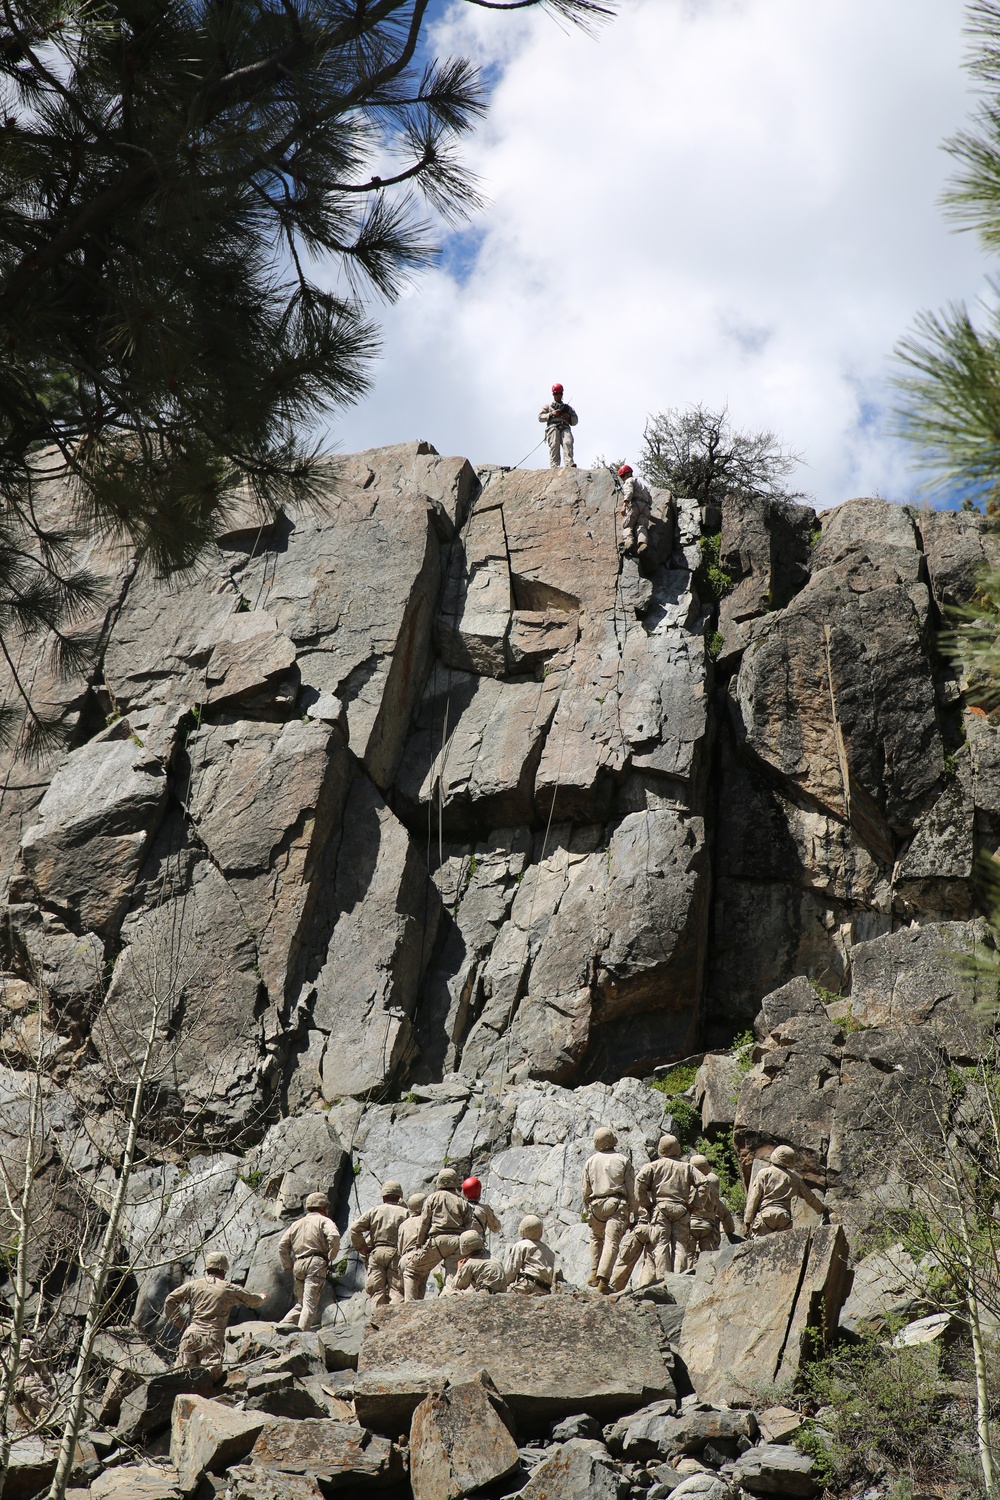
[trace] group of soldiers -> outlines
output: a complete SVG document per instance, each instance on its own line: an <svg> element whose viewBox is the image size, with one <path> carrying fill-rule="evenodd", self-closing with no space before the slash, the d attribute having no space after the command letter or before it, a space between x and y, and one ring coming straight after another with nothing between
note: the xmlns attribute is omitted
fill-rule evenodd
<svg viewBox="0 0 1000 1500"><path fill-rule="evenodd" d="M588 1284L605 1294L624 1289L640 1261L639 1284L647 1284L668 1274L692 1273L700 1253L720 1248L722 1234L736 1235L735 1220L721 1193L720 1180L705 1155L695 1154L684 1160L677 1137L667 1133L659 1139L657 1156L635 1173L629 1157L618 1151L614 1131L602 1126L593 1133L594 1152L586 1162L583 1177L583 1202L590 1233L591 1272ZM744 1234L756 1237L788 1229L792 1224L792 1200L797 1195L826 1218L826 1207L794 1170L795 1152L788 1146L775 1147L767 1164L755 1175L749 1189L744 1215Z"/></svg>
<svg viewBox="0 0 1000 1500"><path fill-rule="evenodd" d="M617 470L621 494L620 515L623 526L618 550L625 554L636 554L641 559L647 550L652 498L647 486L635 476L630 465L625 462ZM539 413L539 422L545 423L545 437L550 457L550 467L557 468L564 462L566 467L575 468L573 427L578 424L578 416L574 408L564 400L564 387L560 382L551 386L551 400L543 405Z"/></svg>
<svg viewBox="0 0 1000 1500"><path fill-rule="evenodd" d="M512 1292L528 1296L549 1296L557 1283L556 1255L543 1239L543 1222L536 1214L521 1218L518 1238L503 1263L488 1252L488 1237L502 1228L495 1210L482 1199L482 1182L473 1175L461 1182L452 1168L439 1171L432 1191L404 1197L400 1182L383 1183L380 1204L357 1217L348 1228L350 1242L366 1267L366 1291L374 1307L424 1298L429 1276L436 1272L441 1295ZM618 1150L614 1132L605 1125L596 1129L582 1179L583 1208L590 1231L591 1272L588 1284L604 1295L625 1289L639 1264L639 1285L692 1271L700 1253L720 1248L722 1234L735 1235L735 1220L721 1193L719 1178L704 1155L683 1157L678 1139L669 1133L660 1138L656 1157L635 1172L628 1156ZM165 1316L184 1329L176 1361L181 1365L206 1365L221 1373L227 1322L234 1306L260 1307L267 1298L228 1281L227 1257L217 1252L205 1256L205 1276L185 1282L166 1298ZM277 1327L310 1330L318 1320L322 1292L342 1244L324 1193L308 1195L304 1214L286 1229L278 1242L278 1260L293 1280L295 1301ZM744 1215L744 1233L758 1237L792 1227L792 1200L797 1194L825 1217L825 1206L794 1170L794 1151L779 1145L751 1182ZM185 1305L190 1315L185 1327L180 1313Z"/></svg>

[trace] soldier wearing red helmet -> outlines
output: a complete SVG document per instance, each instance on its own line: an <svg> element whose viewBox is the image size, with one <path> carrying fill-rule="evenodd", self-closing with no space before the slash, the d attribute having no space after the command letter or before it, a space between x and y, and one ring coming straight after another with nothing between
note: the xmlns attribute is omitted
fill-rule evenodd
<svg viewBox="0 0 1000 1500"><path fill-rule="evenodd" d="M649 489L634 476L631 466L626 463L619 467L618 476L622 481L621 515L623 526L620 548L625 553L630 553L636 546L640 558L647 551L652 498Z"/></svg>
<svg viewBox="0 0 1000 1500"><path fill-rule="evenodd" d="M472 1215L485 1243L487 1242L488 1232L499 1233L501 1229L501 1223L497 1215L490 1205L481 1201L482 1185L480 1179L471 1175L462 1182L462 1194L472 1207Z"/></svg>
<svg viewBox="0 0 1000 1500"><path fill-rule="evenodd" d="M577 413L568 403L563 402L563 387L560 382L551 387L552 400L544 405L539 414L539 421L545 424L545 435L550 455L550 467L560 467L561 456L567 467L576 467L574 460L574 442L572 428L578 421Z"/></svg>

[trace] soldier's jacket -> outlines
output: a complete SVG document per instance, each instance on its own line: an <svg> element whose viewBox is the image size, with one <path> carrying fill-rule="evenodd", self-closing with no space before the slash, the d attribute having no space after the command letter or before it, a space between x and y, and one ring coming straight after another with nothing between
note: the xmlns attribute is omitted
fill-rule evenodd
<svg viewBox="0 0 1000 1500"><path fill-rule="evenodd" d="M482 1253L469 1257L461 1262L456 1273L453 1285L455 1291L480 1290L495 1293L504 1290L506 1285L506 1273L500 1261Z"/></svg>
<svg viewBox="0 0 1000 1500"><path fill-rule="evenodd" d="M749 1188L743 1221L749 1226L758 1214L768 1208L780 1210L791 1216L793 1196L799 1195L817 1212L824 1213L825 1205L807 1185L797 1173L787 1171L769 1162L754 1178Z"/></svg>
<svg viewBox="0 0 1000 1500"><path fill-rule="evenodd" d="M382 1203L358 1218L350 1227L350 1239L355 1250L367 1252L379 1246L397 1248L399 1228L409 1215L406 1206L398 1203Z"/></svg>
<svg viewBox="0 0 1000 1500"><path fill-rule="evenodd" d="M509 1253L506 1271L506 1282L509 1287L521 1279L552 1287L555 1276L555 1254L544 1242L527 1239L519 1239L514 1245Z"/></svg>
<svg viewBox="0 0 1000 1500"><path fill-rule="evenodd" d="M654 1210L657 1206L678 1207L685 1208L691 1205L695 1192L697 1172L689 1163L680 1159L659 1157L641 1168L636 1178L636 1189L640 1203L649 1210Z"/></svg>
<svg viewBox="0 0 1000 1500"><path fill-rule="evenodd" d="M168 1295L164 1304L164 1313L167 1319L177 1324L179 1309L187 1304L190 1311L189 1329L198 1332L213 1333L225 1328L233 1306L243 1305L253 1308L261 1305L266 1299L265 1295L251 1292L222 1278L206 1276L188 1281Z"/></svg>
<svg viewBox="0 0 1000 1500"><path fill-rule="evenodd" d="M466 1229L479 1227L473 1221L472 1206L465 1198L448 1190L438 1189L427 1196L419 1221L420 1225L416 1243L421 1246L426 1240L439 1234L457 1235Z"/></svg>
<svg viewBox="0 0 1000 1500"><path fill-rule="evenodd" d="M615 1197L622 1199L632 1211L636 1208L635 1179L631 1163L627 1157L620 1153L612 1151L597 1151L589 1158L584 1167L582 1192L584 1208L588 1209L592 1199Z"/></svg>
<svg viewBox="0 0 1000 1500"><path fill-rule="evenodd" d="M556 426L562 427L578 425L578 415L572 407L565 403L550 402L543 406L539 414L539 422L544 422L547 426Z"/></svg>
<svg viewBox="0 0 1000 1500"><path fill-rule="evenodd" d="M408 1215L399 1226L397 1241L398 1250L401 1257L410 1250L416 1248L419 1242L418 1238L421 1225L421 1215Z"/></svg>
<svg viewBox="0 0 1000 1500"><path fill-rule="evenodd" d="M622 490L621 515L626 518L632 509L648 514L652 503L652 497L650 492L643 482L634 476L630 476L624 481Z"/></svg>
<svg viewBox="0 0 1000 1500"><path fill-rule="evenodd" d="M697 1169L693 1169L696 1177L695 1191L691 1206L693 1226L696 1219L714 1227L720 1227L728 1234L734 1233L735 1226L733 1217L721 1194L718 1176L714 1173L701 1174Z"/></svg>
<svg viewBox="0 0 1000 1500"><path fill-rule="evenodd" d="M338 1254L340 1243L340 1235L333 1221L323 1214L311 1212L306 1214L287 1229L279 1240L278 1254L281 1265L287 1270L293 1271L295 1261L312 1256L319 1256L328 1261L334 1260Z"/></svg>
<svg viewBox="0 0 1000 1500"><path fill-rule="evenodd" d="M471 1205L474 1224L485 1240L488 1230L498 1234L502 1227L499 1218L491 1206L480 1200L478 1203Z"/></svg>

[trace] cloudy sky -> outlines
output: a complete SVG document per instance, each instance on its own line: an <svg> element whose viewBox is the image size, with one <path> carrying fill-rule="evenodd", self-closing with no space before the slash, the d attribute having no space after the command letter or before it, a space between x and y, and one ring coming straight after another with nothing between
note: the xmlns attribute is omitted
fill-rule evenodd
<svg viewBox="0 0 1000 1500"><path fill-rule="evenodd" d="M463 52L490 68L496 83L489 119L465 149L490 201L471 227L447 245L444 260L384 315L384 350L371 397L336 421L333 437L344 450L424 436L441 451L507 464L520 463L541 436L536 412L556 379L579 411L578 460L637 455L646 414L695 401L728 406L736 425L773 427L806 460L795 481L823 507L862 493L910 500L916 488L907 453L886 434L891 349L920 309L980 295L988 265L972 237L951 232L935 204L949 169L940 142L967 119L972 100L961 64L963 7L959 0L622 0L619 18L595 38L569 31L541 13L490 14L460 3L439 5L434 41L440 52Z"/></svg>

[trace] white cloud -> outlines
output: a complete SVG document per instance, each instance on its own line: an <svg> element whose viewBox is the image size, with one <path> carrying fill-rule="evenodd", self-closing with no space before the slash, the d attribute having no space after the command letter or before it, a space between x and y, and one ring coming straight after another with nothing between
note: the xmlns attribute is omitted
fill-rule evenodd
<svg viewBox="0 0 1000 1500"><path fill-rule="evenodd" d="M646 413L690 401L727 402L738 425L774 427L809 463L796 481L823 505L875 490L902 499L913 489L903 454L884 432L890 350L920 309L980 292L985 263L971 237L950 232L935 204L949 169L940 141L964 122L972 103L962 69L961 0L625 0L619 17L595 39L564 31L539 13L513 18L455 5L438 27L439 43L501 69L488 121L466 151L490 198L470 271L460 279L436 268L384 317L385 350L372 397L336 423L336 438L347 449L419 436L478 461L518 462L541 434L534 417L553 379L561 379L580 414L578 457L636 455Z"/></svg>

